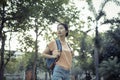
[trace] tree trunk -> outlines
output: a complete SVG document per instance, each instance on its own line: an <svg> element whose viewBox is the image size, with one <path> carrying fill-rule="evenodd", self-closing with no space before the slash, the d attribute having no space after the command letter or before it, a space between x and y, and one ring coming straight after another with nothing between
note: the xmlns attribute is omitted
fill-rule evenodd
<svg viewBox="0 0 120 80"><path fill-rule="evenodd" d="M0 64L1 62L0 67L0 80L3 80L4 74L4 66L5 68L4 63L4 52L5 40L5 33L2 37L2 41L1 50L1 60Z"/></svg>
<svg viewBox="0 0 120 80"><path fill-rule="evenodd" d="M3 2L2 8L3 8L1 16L2 16L2 22L0 28L0 33L1 45L0 58L1 56L0 63L0 80L3 80L4 74L4 66L5 68L4 63L4 53L5 39L6 37L4 31L3 31L5 20L4 15L5 17L4 13L5 15L5 4Z"/></svg>
<svg viewBox="0 0 120 80"><path fill-rule="evenodd" d="M94 58L95 62L94 60L95 66L95 70L96 76L96 80L99 80L99 70L98 72L99 59L98 60L99 56L98 58L99 50L99 41L98 36L99 38L98 32L97 21L96 24L96 32L94 45Z"/></svg>
<svg viewBox="0 0 120 80"><path fill-rule="evenodd" d="M99 76L98 72L99 74L98 69L98 64L99 66L98 57L98 48L95 47L94 50L94 58L95 62L94 60L95 64L95 70L96 76L96 80L99 80Z"/></svg>
<svg viewBox="0 0 120 80"><path fill-rule="evenodd" d="M37 41L38 43L38 26L36 24L36 20L38 19L35 19L35 31L36 35L35 48L34 60L33 63L34 61L33 65L32 78L32 80L37 80L37 75L36 73L37 69L37 65L36 67L37 63L36 61L37 61L38 48Z"/></svg>

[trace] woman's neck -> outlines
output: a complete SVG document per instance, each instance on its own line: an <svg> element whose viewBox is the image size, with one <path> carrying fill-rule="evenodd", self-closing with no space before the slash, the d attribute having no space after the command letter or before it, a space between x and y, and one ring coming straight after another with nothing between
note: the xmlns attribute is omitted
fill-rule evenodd
<svg viewBox="0 0 120 80"><path fill-rule="evenodd" d="M59 38L62 43L66 43L65 37L59 37Z"/></svg>

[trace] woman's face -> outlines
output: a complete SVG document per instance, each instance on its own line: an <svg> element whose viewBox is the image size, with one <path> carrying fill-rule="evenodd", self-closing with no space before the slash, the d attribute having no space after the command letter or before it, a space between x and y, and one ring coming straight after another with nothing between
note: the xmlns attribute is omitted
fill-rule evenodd
<svg viewBox="0 0 120 80"><path fill-rule="evenodd" d="M67 31L65 29L63 25L58 25L57 28L57 34L59 37L64 36L66 36Z"/></svg>

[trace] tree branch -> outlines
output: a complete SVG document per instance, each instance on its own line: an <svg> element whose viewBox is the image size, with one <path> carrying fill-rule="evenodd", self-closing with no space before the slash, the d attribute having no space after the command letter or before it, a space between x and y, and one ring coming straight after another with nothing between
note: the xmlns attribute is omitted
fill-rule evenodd
<svg viewBox="0 0 120 80"><path fill-rule="evenodd" d="M109 0L106 0L101 4L98 15L96 17L97 22L103 15L105 15L105 13L103 11L103 9L105 5Z"/></svg>
<svg viewBox="0 0 120 80"><path fill-rule="evenodd" d="M106 24L110 23L111 24L116 23L120 24L120 19L109 19L111 20L107 20L102 23L102 24Z"/></svg>

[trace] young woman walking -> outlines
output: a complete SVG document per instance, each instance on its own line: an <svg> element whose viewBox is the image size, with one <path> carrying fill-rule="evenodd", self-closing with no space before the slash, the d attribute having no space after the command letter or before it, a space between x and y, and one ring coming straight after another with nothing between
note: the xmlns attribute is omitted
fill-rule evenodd
<svg viewBox="0 0 120 80"><path fill-rule="evenodd" d="M56 57L60 56L58 61L57 61L55 66L53 72L52 80L70 80L70 71L72 63L72 60L73 52L70 47L70 46L67 42L66 37L67 37L69 32L67 24L61 23L57 25L57 35L59 40L60 40L62 48L62 52L59 52L57 49L56 41L54 40L53 40L49 43L44 51L43 50L42 56L46 58L58 58ZM52 55L51 55L48 53L52 52Z"/></svg>

